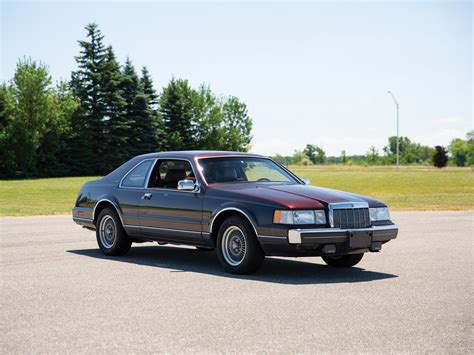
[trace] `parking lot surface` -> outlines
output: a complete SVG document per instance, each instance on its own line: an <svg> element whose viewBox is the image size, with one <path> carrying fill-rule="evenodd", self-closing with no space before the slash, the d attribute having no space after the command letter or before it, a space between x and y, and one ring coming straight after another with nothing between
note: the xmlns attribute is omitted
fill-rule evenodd
<svg viewBox="0 0 474 355"><path fill-rule="evenodd" d="M1 254L1 353L168 352L307 352L414 352L473 353L473 260L474 212L401 212L391 214L400 229L399 238L387 244L380 253L367 254L358 266L345 270L330 268L319 258L268 258L260 272L250 276L233 276L223 272L214 253L185 247L161 246L149 243L133 246L129 254L123 257L105 257L98 251L94 233L76 226L69 216L0 218Z"/></svg>

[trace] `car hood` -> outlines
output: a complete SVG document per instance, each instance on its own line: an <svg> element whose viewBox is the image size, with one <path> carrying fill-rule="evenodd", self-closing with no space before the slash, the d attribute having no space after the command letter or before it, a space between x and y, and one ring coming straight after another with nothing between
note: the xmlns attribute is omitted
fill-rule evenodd
<svg viewBox="0 0 474 355"><path fill-rule="evenodd" d="M220 186L219 189L230 191L238 194L260 199L286 206L288 208L321 208L331 203L350 202L367 202L370 207L382 207L386 205L374 199L364 196L342 191L312 186L310 185L294 184L290 185L282 184L226 184L226 186Z"/></svg>

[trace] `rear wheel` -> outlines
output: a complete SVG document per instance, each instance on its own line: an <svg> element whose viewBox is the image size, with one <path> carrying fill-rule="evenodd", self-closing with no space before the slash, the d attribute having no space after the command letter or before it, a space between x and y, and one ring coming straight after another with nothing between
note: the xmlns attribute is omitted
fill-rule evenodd
<svg viewBox="0 0 474 355"><path fill-rule="evenodd" d="M322 258L328 266L343 268L346 267L351 267L359 263L364 255L365 254L361 253L359 254L351 254L339 256L323 256Z"/></svg>
<svg viewBox="0 0 474 355"><path fill-rule="evenodd" d="M119 217L116 211L111 208L104 208L100 213L96 225L96 236L99 247L105 255L117 256L126 254L129 250L132 244L123 228Z"/></svg>
<svg viewBox="0 0 474 355"><path fill-rule="evenodd" d="M217 254L220 262L224 269L228 272L236 274L250 274L256 272L261 266L265 257L262 249L256 238L253 228L248 222L237 216L233 216L226 219L222 224L219 229L217 240Z"/></svg>

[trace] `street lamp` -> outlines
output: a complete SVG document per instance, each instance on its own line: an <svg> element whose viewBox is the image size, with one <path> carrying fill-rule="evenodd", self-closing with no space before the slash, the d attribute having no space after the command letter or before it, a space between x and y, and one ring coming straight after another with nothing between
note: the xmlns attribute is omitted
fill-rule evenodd
<svg viewBox="0 0 474 355"><path fill-rule="evenodd" d="M391 96L393 100L396 107L397 132L396 149L396 163L398 169L399 167L399 104L394 95L391 91L387 91Z"/></svg>

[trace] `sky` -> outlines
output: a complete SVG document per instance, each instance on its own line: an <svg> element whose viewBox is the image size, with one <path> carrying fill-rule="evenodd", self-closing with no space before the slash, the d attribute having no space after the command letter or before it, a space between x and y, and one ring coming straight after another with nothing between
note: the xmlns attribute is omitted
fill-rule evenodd
<svg viewBox="0 0 474 355"><path fill-rule="evenodd" d="M381 150L386 145L387 137L396 134L396 109L388 90L392 90L400 104L400 134L416 142L429 145L447 145L454 137L464 137L466 132L473 129L473 67L472 2L386 2L337 1L333 2L182 2L82 1L28 2L0 0L1 42L0 82L11 80L18 59L25 56L46 63L54 80L70 79L70 72L76 68L74 56L79 54L78 40L85 39L84 25L96 21L105 36L105 42L112 45L121 64L129 56L137 68L147 65L158 90L174 76L187 79L194 87L206 82L218 96L234 95L246 103L254 125L251 151L267 155L278 153L288 155L310 143L322 147L328 155L339 155L343 149L348 154L365 154L372 145Z"/></svg>

